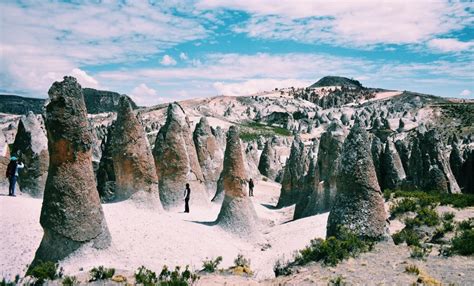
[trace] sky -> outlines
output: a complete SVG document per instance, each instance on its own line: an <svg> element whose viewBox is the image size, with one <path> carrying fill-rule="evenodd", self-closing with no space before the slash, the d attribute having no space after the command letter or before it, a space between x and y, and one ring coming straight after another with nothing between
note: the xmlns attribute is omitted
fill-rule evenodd
<svg viewBox="0 0 474 286"><path fill-rule="evenodd" d="M413 91L449 97L474 98L474 1L374 0L346 1L293 0L289 1L259 0L232 0L100 1L17 1L1 0L0 8L0 93L45 98L52 83L67 75L75 76L82 86L128 94L140 105L149 105L178 100L219 95L243 95L284 87L307 87L325 75L335 75L358 79L364 86Z"/></svg>

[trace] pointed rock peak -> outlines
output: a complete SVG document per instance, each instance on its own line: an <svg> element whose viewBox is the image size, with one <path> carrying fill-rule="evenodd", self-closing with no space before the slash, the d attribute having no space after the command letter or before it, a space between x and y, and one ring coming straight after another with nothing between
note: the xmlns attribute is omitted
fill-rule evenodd
<svg viewBox="0 0 474 286"><path fill-rule="evenodd" d="M169 105L167 111L167 121L169 120L173 120L178 122L181 125L187 124L187 121L185 112L183 108L178 103L174 102Z"/></svg>
<svg viewBox="0 0 474 286"><path fill-rule="evenodd" d="M61 98L70 97L80 99L84 102L83 96L82 89L80 85L74 77L69 76L65 76L61 82L54 82L48 92L51 101L59 100Z"/></svg>
<svg viewBox="0 0 474 286"><path fill-rule="evenodd" d="M131 113L133 109L132 108L130 100L127 96L123 95L119 98L118 112L121 113Z"/></svg>

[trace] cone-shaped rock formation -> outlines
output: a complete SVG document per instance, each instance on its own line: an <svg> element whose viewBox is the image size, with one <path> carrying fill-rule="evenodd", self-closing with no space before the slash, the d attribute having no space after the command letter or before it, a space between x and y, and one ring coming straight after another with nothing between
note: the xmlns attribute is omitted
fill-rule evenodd
<svg viewBox="0 0 474 286"><path fill-rule="evenodd" d="M386 213L384 207L384 203L377 179L375 170L371 155L370 146L370 140L367 131L356 124L351 130L344 143L341 158L341 162L339 172L337 179L337 188L338 190L335 201L328 218L327 231L327 236L337 236L341 228L345 228L353 232L362 237L373 238L379 239L386 234Z"/></svg>
<svg viewBox="0 0 474 286"><path fill-rule="evenodd" d="M190 205L198 204L207 206L209 204L203 176L192 137L189 121L182 107L178 103L173 103L168 106L166 123L160 130L157 136L153 152L159 184L160 198L164 208L168 210L175 208L181 207L185 204L183 198L186 183L190 183L191 193Z"/></svg>
<svg viewBox="0 0 474 286"><path fill-rule="evenodd" d="M46 108L45 126L47 131L50 160L48 176L44 193L40 222L44 230L44 235L33 262L30 266L30 270L40 261L59 261L86 243L91 242L94 248L106 248L110 243L110 237L100 202L93 173L91 155L92 137L81 87L73 77L64 77L63 82L55 82L48 92L50 101Z"/></svg>
<svg viewBox="0 0 474 286"><path fill-rule="evenodd" d="M224 159L224 167L222 173L223 185L225 196L217 219L215 223L228 231L243 236L255 235L258 228L258 218L252 202L247 195L247 178L241 143L238 130L235 126L231 126L227 135L227 141Z"/></svg>

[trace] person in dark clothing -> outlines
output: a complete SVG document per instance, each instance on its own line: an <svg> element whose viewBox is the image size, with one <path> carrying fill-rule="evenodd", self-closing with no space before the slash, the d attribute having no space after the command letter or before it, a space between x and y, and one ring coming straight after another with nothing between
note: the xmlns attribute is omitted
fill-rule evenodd
<svg viewBox="0 0 474 286"><path fill-rule="evenodd" d="M23 168L24 168L24 164L20 162L18 162L16 157L12 155L10 163L8 164L6 172L6 176L9 180L9 196L15 196L15 188L18 176L18 171Z"/></svg>
<svg viewBox="0 0 474 286"><path fill-rule="evenodd" d="M252 197L253 197L253 193L254 183L252 179L252 177L249 181L249 196Z"/></svg>
<svg viewBox="0 0 474 286"><path fill-rule="evenodd" d="M185 211L183 212L188 213L189 213L190 209L189 211L189 203L191 190L190 189L190 185L187 183L186 185L184 198L185 202Z"/></svg>

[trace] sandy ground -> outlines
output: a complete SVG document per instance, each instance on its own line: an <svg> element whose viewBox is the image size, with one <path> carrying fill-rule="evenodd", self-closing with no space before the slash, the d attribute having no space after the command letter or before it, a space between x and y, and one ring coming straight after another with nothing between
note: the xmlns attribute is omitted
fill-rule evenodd
<svg viewBox="0 0 474 286"><path fill-rule="evenodd" d="M195 270L201 270L203 259L223 256L221 267L225 268L232 265L239 252L251 260L251 267L254 271L256 280L273 278L273 267L276 261L283 258L291 258L294 252L304 247L312 238L325 237L327 213L291 222L294 208L274 209L279 195L280 185L276 183L260 181L256 186L253 200L258 216L265 222L261 232L261 238L257 241L242 239L232 236L216 226L209 226L202 223L214 221L221 206L215 205L208 209L191 209L191 214L177 213L160 213L147 209L142 209L130 202L123 202L103 205L105 215L112 238L112 245L107 249L98 251L86 245L60 263L66 274L82 276L93 267L101 265L117 268L117 272L131 275L135 269L142 265L159 272L163 266L188 265ZM7 190L2 189L0 197L0 225L2 241L0 251L0 275L11 279L17 274L23 275L27 266L32 260L43 234L39 221L42 200L24 196L12 197L5 196Z"/></svg>

